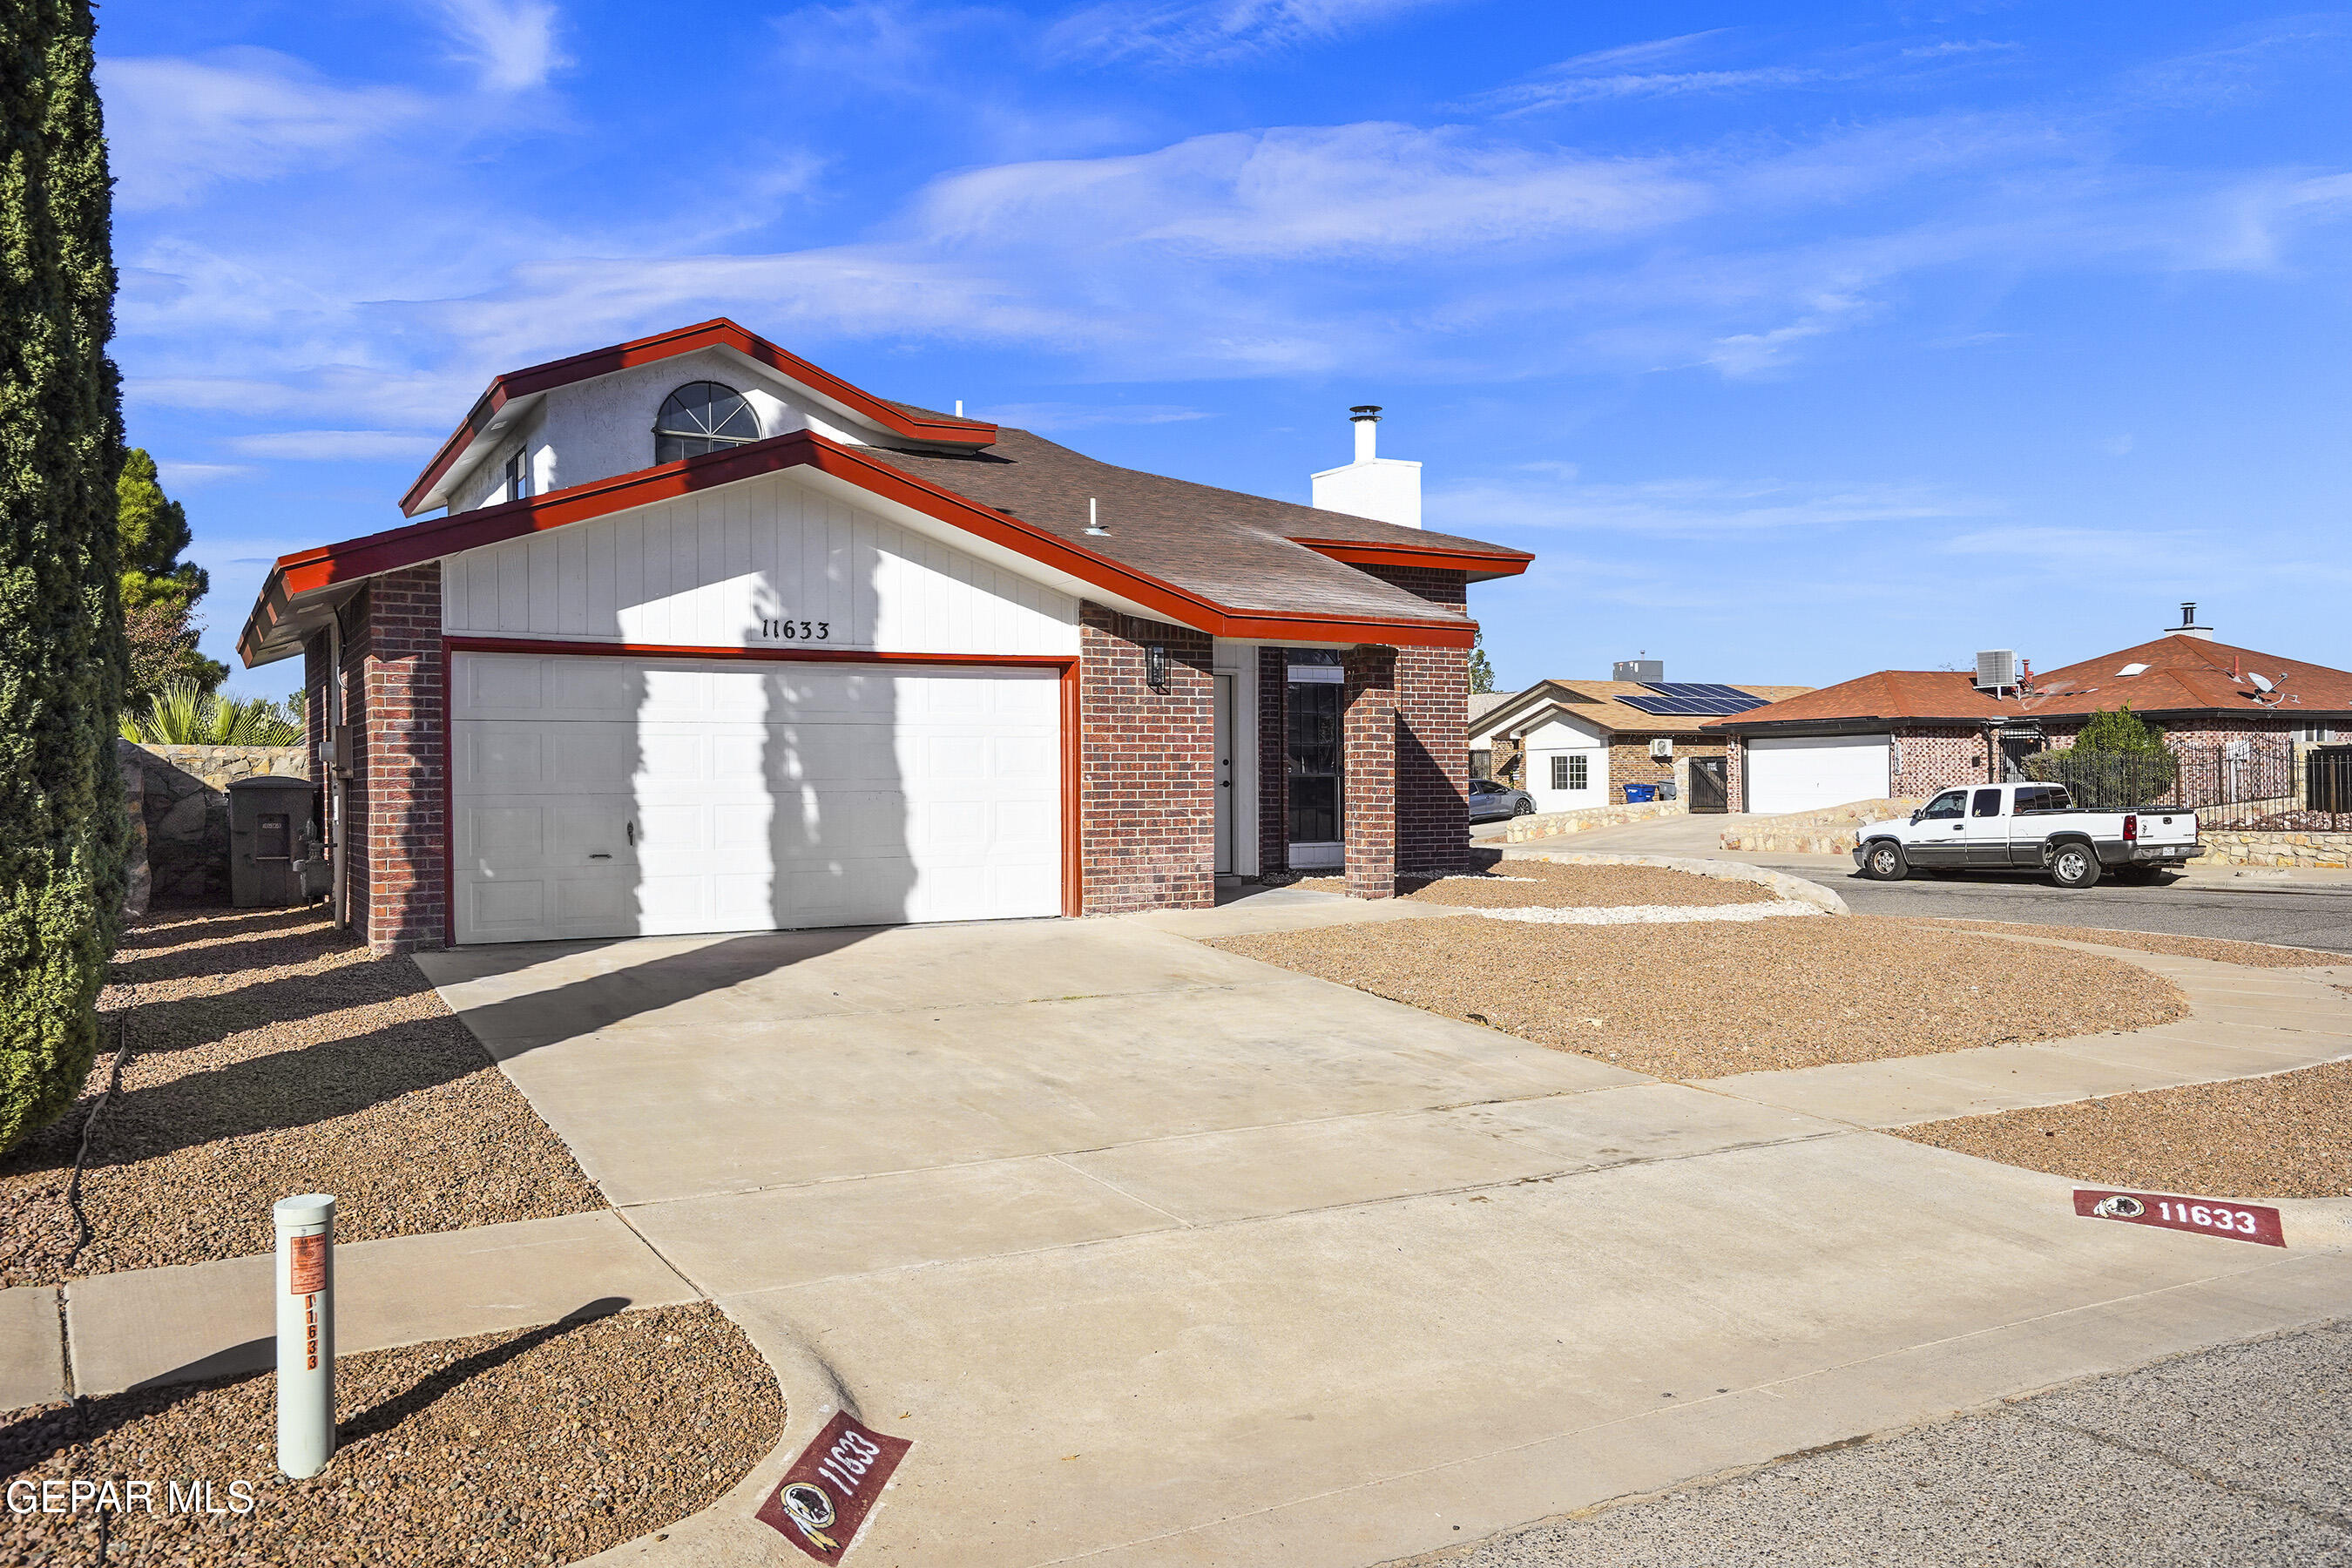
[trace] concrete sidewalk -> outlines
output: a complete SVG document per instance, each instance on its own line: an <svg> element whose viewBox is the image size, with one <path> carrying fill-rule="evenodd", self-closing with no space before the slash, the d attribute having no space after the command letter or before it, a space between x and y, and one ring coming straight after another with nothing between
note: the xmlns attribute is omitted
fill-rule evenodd
<svg viewBox="0 0 2352 1568"><path fill-rule="evenodd" d="M695 1300L698 1294L612 1210L337 1246L337 1352L343 1354L550 1323L569 1317ZM0 1290L0 1411L64 1398L69 1362L73 1393L88 1395L233 1375L275 1364L274 1258L265 1254L205 1264L94 1275L58 1287Z"/></svg>
<svg viewBox="0 0 2352 1568"><path fill-rule="evenodd" d="M1167 916L1129 920L457 952L427 960L445 994L662 1255L741 1322L785 1378L791 1425L780 1453L720 1505L608 1562L771 1563L773 1536L748 1518L761 1489L837 1406L918 1444L859 1551L876 1562L995 1565L1267 1562L1357 1568L1619 1495L2336 1311L2352 1282L2352 1229L2302 1222L2288 1251L2074 1218L2067 1184L1700 1087L1660 1083L1182 941ZM1183 917L1188 931L1422 916L1292 891Z"/></svg>

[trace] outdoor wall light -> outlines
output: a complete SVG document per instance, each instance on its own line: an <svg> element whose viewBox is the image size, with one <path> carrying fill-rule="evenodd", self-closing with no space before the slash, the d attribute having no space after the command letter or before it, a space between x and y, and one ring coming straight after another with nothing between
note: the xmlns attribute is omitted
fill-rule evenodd
<svg viewBox="0 0 2352 1568"><path fill-rule="evenodd" d="M1144 673L1147 685L1155 691L1164 692L1167 689L1169 675L1169 663L1167 650L1164 645L1151 644L1146 646L1144 652Z"/></svg>

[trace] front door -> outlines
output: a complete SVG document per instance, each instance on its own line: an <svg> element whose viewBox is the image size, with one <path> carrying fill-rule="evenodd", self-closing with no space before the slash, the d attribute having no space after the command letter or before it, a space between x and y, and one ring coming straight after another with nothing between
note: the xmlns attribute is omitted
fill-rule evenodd
<svg viewBox="0 0 2352 1568"><path fill-rule="evenodd" d="M1233 784L1234 728L1233 717L1234 677L1222 673L1214 676L1215 824L1214 873L1229 876L1234 870L1234 804Z"/></svg>
<svg viewBox="0 0 2352 1568"><path fill-rule="evenodd" d="M1690 760L1688 811L1695 814L1725 813L1727 809L1727 762L1721 758L1700 757Z"/></svg>

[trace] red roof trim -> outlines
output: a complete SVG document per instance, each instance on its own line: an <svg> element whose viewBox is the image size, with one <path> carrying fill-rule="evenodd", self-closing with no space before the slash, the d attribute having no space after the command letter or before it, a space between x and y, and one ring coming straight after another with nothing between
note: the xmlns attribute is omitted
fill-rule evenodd
<svg viewBox="0 0 2352 1568"><path fill-rule="evenodd" d="M1524 573L1534 559L1531 553L1515 551L1467 552L1447 547L1295 537L1291 541L1344 563L1412 566L1514 575Z"/></svg>
<svg viewBox="0 0 2352 1568"><path fill-rule="evenodd" d="M503 504L434 519L354 540L289 554L277 561L238 645L248 655L257 645L260 616L289 598L506 541L788 468L804 465L890 500L1217 637L1381 643L1417 647L1472 647L1476 626L1469 620L1311 616L1233 610L1024 521L986 508L814 432L803 431Z"/></svg>
<svg viewBox="0 0 2352 1568"><path fill-rule="evenodd" d="M920 416L889 404L755 335L726 318L719 319L497 376L404 495L400 504L404 515L415 515L427 496L508 401L607 374L713 347L730 348L889 430L909 438L971 447L984 447L997 440L997 426L987 422Z"/></svg>

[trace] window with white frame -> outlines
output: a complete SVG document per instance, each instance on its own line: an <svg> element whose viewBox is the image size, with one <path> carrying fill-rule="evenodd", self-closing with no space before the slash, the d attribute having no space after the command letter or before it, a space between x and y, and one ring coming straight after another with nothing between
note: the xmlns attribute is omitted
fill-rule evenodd
<svg viewBox="0 0 2352 1568"><path fill-rule="evenodd" d="M1566 791L1580 791L1587 788L1589 781L1588 758L1580 755L1555 755L1551 760L1551 789Z"/></svg>
<svg viewBox="0 0 2352 1568"><path fill-rule="evenodd" d="M706 381L688 384L670 394L659 409L655 426L656 464L664 464L744 444L760 438L757 420L743 395L719 384Z"/></svg>

